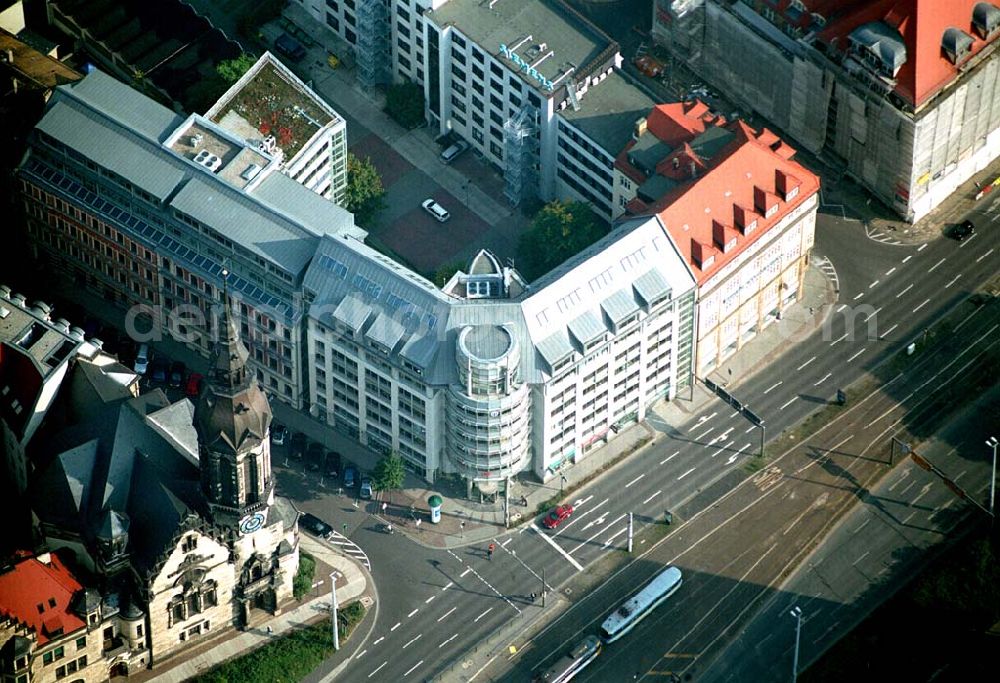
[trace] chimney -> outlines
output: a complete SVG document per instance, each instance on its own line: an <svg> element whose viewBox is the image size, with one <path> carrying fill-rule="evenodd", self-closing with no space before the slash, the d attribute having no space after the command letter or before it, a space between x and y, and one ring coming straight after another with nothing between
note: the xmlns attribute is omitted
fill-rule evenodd
<svg viewBox="0 0 1000 683"><path fill-rule="evenodd" d="M646 117L641 117L636 121L634 129L633 137L637 140L648 130L648 122Z"/></svg>
<svg viewBox="0 0 1000 683"><path fill-rule="evenodd" d="M51 566L51 553L47 552L36 556L37 561L47 566Z"/></svg>

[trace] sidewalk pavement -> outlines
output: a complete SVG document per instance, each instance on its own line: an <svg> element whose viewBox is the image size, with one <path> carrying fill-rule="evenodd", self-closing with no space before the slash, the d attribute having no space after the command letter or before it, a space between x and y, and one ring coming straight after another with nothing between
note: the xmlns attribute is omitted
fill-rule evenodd
<svg viewBox="0 0 1000 683"><path fill-rule="evenodd" d="M130 679L135 679L143 683L157 681L165 683L190 679L230 659L244 654L291 630L330 617L329 574L337 571L337 599L341 607L360 598L367 608L374 604L374 585L358 563L334 551L317 540L302 533L299 546L317 559L314 583L319 583L305 602L289 601L281 613L244 631L228 629L215 638L196 643L160 663L155 668L130 675Z"/></svg>

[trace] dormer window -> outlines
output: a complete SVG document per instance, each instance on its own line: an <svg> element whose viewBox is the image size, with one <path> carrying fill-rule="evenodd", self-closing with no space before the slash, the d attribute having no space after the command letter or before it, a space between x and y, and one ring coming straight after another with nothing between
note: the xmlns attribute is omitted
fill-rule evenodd
<svg viewBox="0 0 1000 683"><path fill-rule="evenodd" d="M958 28L950 27L944 31L942 38L942 51L947 59L954 64L962 62L970 53L973 43L973 38Z"/></svg>
<svg viewBox="0 0 1000 683"><path fill-rule="evenodd" d="M777 213L779 208L777 202L769 207L765 213L764 217L769 218Z"/></svg>
<svg viewBox="0 0 1000 683"><path fill-rule="evenodd" d="M974 31L981 39L986 40L990 39L1000 28L1000 8L993 4L988 2L979 2L973 7L972 22L972 27Z"/></svg>
<svg viewBox="0 0 1000 683"><path fill-rule="evenodd" d="M785 200L790 201L794 199L798 195L799 191L799 187L795 186L787 191L785 194Z"/></svg>

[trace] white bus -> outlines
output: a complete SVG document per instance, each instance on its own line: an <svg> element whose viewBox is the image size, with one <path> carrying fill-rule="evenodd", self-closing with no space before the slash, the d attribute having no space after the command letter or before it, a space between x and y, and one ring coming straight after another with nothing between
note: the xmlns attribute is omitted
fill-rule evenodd
<svg viewBox="0 0 1000 683"><path fill-rule="evenodd" d="M603 621L600 631L600 637L606 643L610 643L622 637L654 609L665 601L682 585L682 573L675 567L669 567L655 577L637 593L631 597Z"/></svg>
<svg viewBox="0 0 1000 683"><path fill-rule="evenodd" d="M535 677L534 683L565 683L573 678L595 658L601 653L601 641L595 636L591 635L586 637L564 656L543 673Z"/></svg>

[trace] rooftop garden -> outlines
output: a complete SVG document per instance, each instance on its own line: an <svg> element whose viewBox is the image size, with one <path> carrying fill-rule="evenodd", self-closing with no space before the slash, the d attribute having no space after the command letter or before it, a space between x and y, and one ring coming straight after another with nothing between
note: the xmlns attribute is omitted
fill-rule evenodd
<svg viewBox="0 0 1000 683"><path fill-rule="evenodd" d="M278 145L283 151L286 159L292 159L317 131L319 127L325 126L332 118L318 107L312 99L278 73L273 65L265 64L260 70L230 101L216 119L221 120L228 112L235 111L259 131L262 136L273 135Z"/></svg>

